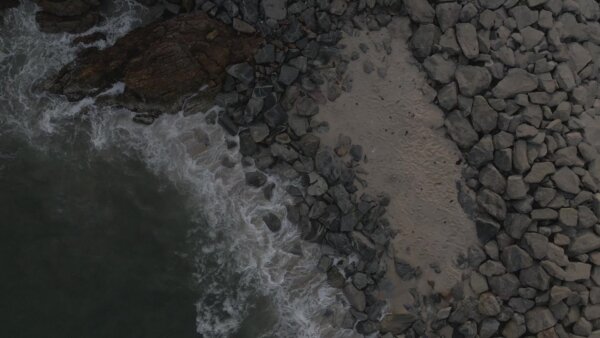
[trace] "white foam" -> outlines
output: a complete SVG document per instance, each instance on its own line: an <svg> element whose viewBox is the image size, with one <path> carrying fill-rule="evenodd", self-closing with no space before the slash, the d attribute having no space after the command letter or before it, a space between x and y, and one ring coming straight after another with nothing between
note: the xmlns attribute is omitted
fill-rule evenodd
<svg viewBox="0 0 600 338"><path fill-rule="evenodd" d="M243 169L240 164L231 169L219 165L224 155L239 161L237 150L226 149L225 141L227 137L220 126L206 124L202 113L185 116L181 113L161 116L150 127L132 123L133 113L124 109L114 109L96 106L92 97L74 104L31 88L73 58L76 49L69 46L69 35L48 35L37 32L34 20L35 7L29 4L8 13L5 25L10 31L0 32L0 45L6 55L0 62L0 76L5 77L0 99L9 103L8 112L0 112L0 132L21 132L42 147L45 134L63 135L66 125L73 123L76 116L90 124L90 147L98 151L115 148L132 156L141 157L156 174L165 176L189 196L190 204L198 212L193 216L203 220L204 226L194 230L198 235L196 262L198 272L196 277L202 296L197 302L197 331L207 337L226 337L235 333L252 312L258 295L268 299L276 319L264 337L344 337L349 333L335 328L335 320L324 315L329 309L341 314L342 297L338 291L326 285L324 275L314 269L320 253L318 246L301 241L297 229L286 221L284 203L287 197L282 189L276 188L271 202L265 199L261 191L246 186ZM122 1L117 5L116 14L95 30L109 30L109 43L142 21L139 5L132 1ZM276 233L270 232L260 219L266 211L276 213L283 220L282 229ZM114 95L123 91L123 84L117 84L101 95ZM303 256L291 254L289 248L302 247ZM277 178L271 177L269 181L278 182Z"/></svg>

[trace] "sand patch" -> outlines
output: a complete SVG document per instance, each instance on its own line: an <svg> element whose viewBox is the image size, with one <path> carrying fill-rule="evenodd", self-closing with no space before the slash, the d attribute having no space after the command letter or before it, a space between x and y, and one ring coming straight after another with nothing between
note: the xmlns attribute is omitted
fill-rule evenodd
<svg viewBox="0 0 600 338"><path fill-rule="evenodd" d="M368 162L359 164L368 174L364 177L369 185L364 190L375 195L381 192L387 193L392 199L386 214L396 234L390 254L422 269L422 277L417 281L404 282L400 280L390 264L390 272L380 285L391 305L391 310L400 312L403 304L409 300L408 289L414 286L424 293L431 289L432 282L436 291L447 292L461 277L462 271L457 268L455 262L458 255L476 242L475 227L465 214L457 200L457 183L461 178L461 165L456 163L463 157L458 148L445 135L443 127L443 112L431 102L435 94L425 81L425 75L418 70L406 43L408 27L406 20L396 19L388 28L378 32L360 32L357 36L345 38L342 42L347 45L346 52L359 51L360 59L350 63L348 73L354 78L351 93L344 93L334 102L330 102L321 107L319 118L330 122L330 132L321 135L325 144L335 145L340 133L350 136L353 143L362 145ZM363 69L365 60L371 60L375 70L368 75ZM392 53L387 55L382 41L391 41ZM369 47L366 53L360 51L360 43ZM441 272L437 273L430 266L439 266Z"/></svg>

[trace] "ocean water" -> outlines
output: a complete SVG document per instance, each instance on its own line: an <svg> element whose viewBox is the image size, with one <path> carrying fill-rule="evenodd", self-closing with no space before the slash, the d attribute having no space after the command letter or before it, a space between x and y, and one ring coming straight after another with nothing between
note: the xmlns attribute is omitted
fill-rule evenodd
<svg viewBox="0 0 600 338"><path fill-rule="evenodd" d="M225 156L239 163L238 151L226 148L226 141L236 141L216 126L205 123L203 111L160 116L151 127L132 123L132 111L96 105L94 97L71 103L59 96L50 95L40 89L47 78L73 59L78 48L70 45L73 35L39 33L34 22L35 5L28 3L5 12L0 25L0 249L1 337L345 337L351 333L336 328L343 314L343 296L326 284L324 275L315 269L321 248L301 241L295 228L285 220L285 194L277 187L271 200L266 200L261 191L245 186L243 166L227 168L220 164ZM96 44L101 48L160 14L149 10L132 1L120 1L103 10L107 19L89 32L104 31L109 41ZM282 230L272 234L260 219L267 212L274 212L284 220ZM124 88L118 83L101 95L114 95Z"/></svg>

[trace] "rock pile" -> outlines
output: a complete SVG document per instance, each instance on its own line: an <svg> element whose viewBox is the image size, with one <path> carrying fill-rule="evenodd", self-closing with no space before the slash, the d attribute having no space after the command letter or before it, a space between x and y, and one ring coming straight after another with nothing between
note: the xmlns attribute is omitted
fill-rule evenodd
<svg viewBox="0 0 600 338"><path fill-rule="evenodd" d="M584 115L597 115L600 106L597 77L600 64L600 7L596 1L527 0L485 0L462 2L432 2L417 0L404 0L405 8L414 25L411 47L437 90L437 104L447 112L445 123L447 133L463 151L468 164L464 169L469 203L477 205L476 219L477 233L484 247L471 264L475 269L462 287L470 292L458 292L450 308L441 310L440 318L432 323L432 330L451 324L460 337L481 337L600 337L600 225L598 221L600 214L600 161L596 146L587 142L584 133Z"/></svg>

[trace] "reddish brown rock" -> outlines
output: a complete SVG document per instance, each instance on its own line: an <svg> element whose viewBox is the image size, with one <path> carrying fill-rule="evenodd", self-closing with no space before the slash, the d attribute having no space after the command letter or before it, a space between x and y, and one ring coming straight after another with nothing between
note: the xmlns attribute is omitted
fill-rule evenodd
<svg viewBox="0 0 600 338"><path fill-rule="evenodd" d="M19 5L19 0L2 0L4 1L0 1L0 11L4 10L5 9L16 7Z"/></svg>
<svg viewBox="0 0 600 338"><path fill-rule="evenodd" d="M132 31L120 39L112 46L102 50L92 48L85 50L71 63L65 66L53 81L50 90L56 93L65 94L69 99L77 100L87 96L97 94L120 80L125 83L125 91L120 103L131 107L131 97L146 104L155 106L159 109L168 110L178 103L183 95L198 91L201 87L206 85L210 88L218 88L224 78L225 69L228 65L250 60L262 39L254 35L241 35L222 23L212 19L203 13L183 15L164 21L154 23Z"/></svg>
<svg viewBox="0 0 600 338"><path fill-rule="evenodd" d="M70 33L80 33L85 31L97 24L100 19L100 15L98 11L100 4L100 0L36 0L36 4L40 7L40 11L36 13L36 20L42 32L53 33L67 32Z"/></svg>

